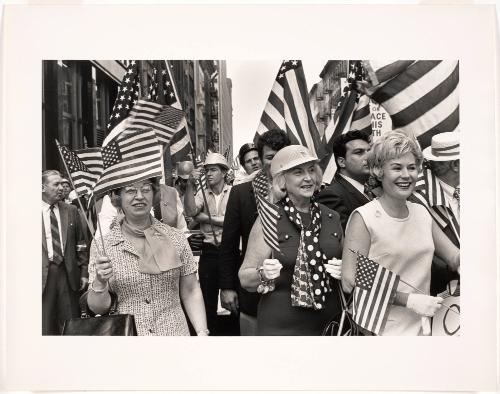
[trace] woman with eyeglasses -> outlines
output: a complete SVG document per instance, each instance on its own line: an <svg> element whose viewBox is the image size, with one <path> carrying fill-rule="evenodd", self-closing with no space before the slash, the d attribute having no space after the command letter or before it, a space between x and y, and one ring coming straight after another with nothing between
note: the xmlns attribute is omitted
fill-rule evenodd
<svg viewBox="0 0 500 394"><path fill-rule="evenodd" d="M208 335L203 298L197 278L197 266L183 232L157 221L151 214L152 205L159 197L159 185L157 179L146 179L110 192L123 213L116 218L104 240L104 251L100 239L94 239L90 250L88 306L95 314L103 314L108 312L111 306L111 292L115 293L118 299L118 313L134 315L138 335L156 335L160 336L189 335L187 320L182 305L197 335Z"/></svg>

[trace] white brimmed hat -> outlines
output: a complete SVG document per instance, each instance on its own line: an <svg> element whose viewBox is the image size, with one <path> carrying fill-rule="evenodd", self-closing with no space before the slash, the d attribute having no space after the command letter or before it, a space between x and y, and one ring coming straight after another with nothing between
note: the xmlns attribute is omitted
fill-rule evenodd
<svg viewBox="0 0 500 394"><path fill-rule="evenodd" d="M459 132L447 132L443 133L437 134L432 137L430 146L423 150L423 155L425 159L432 161L448 161L455 160L459 159L460 155L460 151Z"/></svg>
<svg viewBox="0 0 500 394"><path fill-rule="evenodd" d="M224 156L219 153L209 153L206 157L204 164L204 166L213 165L219 165L223 167L227 170L229 170L229 166Z"/></svg>
<svg viewBox="0 0 500 394"><path fill-rule="evenodd" d="M299 165L313 161L317 161L318 159L315 155L310 152L307 148L301 145L290 145L283 148L277 152L272 160L270 168L273 178L276 174L288 170Z"/></svg>

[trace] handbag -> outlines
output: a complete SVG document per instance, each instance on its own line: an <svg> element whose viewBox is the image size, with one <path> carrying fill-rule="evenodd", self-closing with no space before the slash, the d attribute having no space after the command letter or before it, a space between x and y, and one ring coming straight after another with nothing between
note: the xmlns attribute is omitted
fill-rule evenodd
<svg viewBox="0 0 500 394"><path fill-rule="evenodd" d="M80 302L81 318L73 318L65 321L63 326L62 335L79 336L137 336L137 333L134 316L130 314L117 314L118 296L114 293L110 292L111 296L111 304L110 311L105 315L93 315L88 307L87 298L88 290L80 298Z"/></svg>
<svg viewBox="0 0 500 394"><path fill-rule="evenodd" d="M339 295L341 306L341 311L334 315L326 325L323 330L322 336L356 336L363 335L360 331L358 325L354 321L349 310L349 306L352 301L352 296L346 301L345 297L338 280L335 280L336 288Z"/></svg>

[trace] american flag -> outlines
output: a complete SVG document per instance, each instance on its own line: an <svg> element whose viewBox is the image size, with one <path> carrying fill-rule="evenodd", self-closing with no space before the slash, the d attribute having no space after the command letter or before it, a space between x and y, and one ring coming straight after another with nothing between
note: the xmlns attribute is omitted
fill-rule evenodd
<svg viewBox="0 0 500 394"><path fill-rule="evenodd" d="M171 66L165 61L161 61L160 69L157 73L158 77L155 81L153 87L150 91L152 99L157 98L162 95L167 105L182 111L182 107L171 72ZM172 164L185 160L191 151L191 141L185 114L175 132L170 142L170 152Z"/></svg>
<svg viewBox="0 0 500 394"><path fill-rule="evenodd" d="M257 208L262 226L264 238L269 247L279 252L278 227L279 213L279 209L277 205L269 201L268 179L264 170L260 170L255 177L252 183L256 200Z"/></svg>
<svg viewBox="0 0 500 394"><path fill-rule="evenodd" d="M66 164L75 188L75 190L79 196L89 194L103 171L103 162L101 154L101 148L89 148L73 151L65 146L60 146L60 150Z"/></svg>
<svg viewBox="0 0 500 394"><path fill-rule="evenodd" d="M418 139L422 149L430 145L433 135L443 132L451 132L457 130L459 123L459 65L458 61L442 60L444 61L426 60L422 61L401 61L378 63L374 61L364 61L364 66L371 82L367 90L372 100L378 103L388 112L391 117L393 128L403 129L406 133L411 133Z"/></svg>
<svg viewBox="0 0 500 394"><path fill-rule="evenodd" d="M161 153L161 147L155 134L152 129L126 129L102 149L102 153L104 172L97 182L93 189L94 197L98 199L111 190L119 188L132 183L155 177L162 177Z"/></svg>
<svg viewBox="0 0 500 394"><path fill-rule="evenodd" d="M200 188L207 189L207 180L206 175L204 171L203 165L203 161L199 155L198 157L196 157L194 162L195 168L199 168L201 169L201 173L200 177L197 181L196 186L196 192L198 192L202 189Z"/></svg>
<svg viewBox="0 0 500 394"><path fill-rule="evenodd" d="M357 255L357 263L353 301L353 319L359 326L377 335L383 332L389 311L391 305L393 301L399 281L399 276L360 253L356 251Z"/></svg>
<svg viewBox="0 0 500 394"><path fill-rule="evenodd" d="M432 172L429 168L424 168L423 170L417 179L415 189L412 195L413 199L425 207L442 230L449 226L453 231L458 241L460 241L460 224L454 214L450 204L445 196L444 191L438 178Z"/></svg>
<svg viewBox="0 0 500 394"><path fill-rule="evenodd" d="M139 98L140 81L139 77L137 61L131 61L127 67L126 72L119 87L118 92L109 121L107 125L108 131L108 135L103 142L103 146L107 145L107 144L121 132L128 127L128 119L129 113L132 108L137 102Z"/></svg>
<svg viewBox="0 0 500 394"><path fill-rule="evenodd" d="M183 111L168 105L164 105L147 100L138 100L132 109L129 114L129 128L141 129L152 128L161 144L169 144L175 134L182 131L185 126L185 115Z"/></svg>
<svg viewBox="0 0 500 394"><path fill-rule="evenodd" d="M356 82L363 80L363 70L361 61L357 60L355 61L349 61L349 73L347 81L349 85L344 88L344 92L339 101L333 117L325 130L325 134L322 141L325 145L328 153L322 160L324 170L323 179L324 183L331 183L337 168L334 156L331 148L332 140L339 135L344 134L351 130L360 130L372 133L371 123L370 100L368 96L364 94L360 94L356 89Z"/></svg>
<svg viewBox="0 0 500 394"><path fill-rule="evenodd" d="M268 130L277 128L286 131L293 145L298 144L308 147L310 151L320 158L324 156L324 148L322 145L316 125L312 116L305 76L301 60L289 60L283 62L273 85L259 124L254 140L257 141L258 137Z"/></svg>

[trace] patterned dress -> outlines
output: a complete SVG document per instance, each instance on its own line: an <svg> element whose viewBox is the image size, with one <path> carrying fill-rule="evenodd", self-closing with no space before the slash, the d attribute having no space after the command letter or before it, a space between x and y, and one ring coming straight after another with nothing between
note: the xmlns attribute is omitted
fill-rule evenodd
<svg viewBox="0 0 500 394"><path fill-rule="evenodd" d="M114 273L109 283L111 291L118 295L118 313L134 315L137 328L138 335L176 336L189 335L189 331L185 315L181 306L179 291L180 277L197 272L197 266L183 232L163 224L153 218L153 224L167 235L179 253L181 264L157 275L139 272L139 257L137 251L123 235L120 224L115 220L110 231L104 238L106 253L111 261ZM90 252L89 275L89 282L92 283L95 277L95 263L99 250L102 255L102 246L99 239L93 241Z"/></svg>
<svg viewBox="0 0 500 394"><path fill-rule="evenodd" d="M257 335L304 336L312 336L321 335L324 328L331 319L341 311L340 301L337 287L340 283L331 277L330 281L333 291L326 296L325 307L321 310L315 310L311 308L297 307L292 306L291 299L291 287L296 260L299 247L300 233L289 220L281 206L278 224L279 243L282 255L274 254L274 258L278 259L283 266L280 272L280 276L275 280L276 287L274 291L262 295L259 303L257 317ZM338 213L320 204L322 224L319 240L320 245L328 258L341 258L343 233Z"/></svg>

